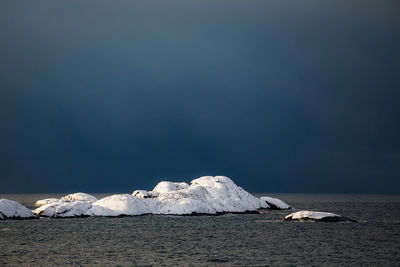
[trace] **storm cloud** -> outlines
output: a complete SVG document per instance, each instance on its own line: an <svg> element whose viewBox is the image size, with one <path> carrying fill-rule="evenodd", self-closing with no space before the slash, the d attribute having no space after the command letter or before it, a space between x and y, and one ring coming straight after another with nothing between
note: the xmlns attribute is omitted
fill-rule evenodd
<svg viewBox="0 0 400 267"><path fill-rule="evenodd" d="M398 1L188 1L147 1L1 1L0 10L0 192L129 192L135 189L150 189L161 180L189 181L203 175L227 175L249 192L334 192L399 193L400 183L400 92L400 21Z"/></svg>

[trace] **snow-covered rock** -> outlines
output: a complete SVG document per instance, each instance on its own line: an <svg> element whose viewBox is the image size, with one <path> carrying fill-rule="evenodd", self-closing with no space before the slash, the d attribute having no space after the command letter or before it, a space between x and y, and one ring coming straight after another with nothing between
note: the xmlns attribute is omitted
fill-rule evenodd
<svg viewBox="0 0 400 267"><path fill-rule="evenodd" d="M6 199L2 198L4 199L0 199L0 219L19 219L36 218L36 217L32 212L32 211L28 209L19 203L15 201Z"/></svg>
<svg viewBox="0 0 400 267"><path fill-rule="evenodd" d="M91 202L85 201L71 201L59 200L56 202L54 202L43 205L33 211L37 216L52 217L75 217L84 216L87 210L92 207Z"/></svg>
<svg viewBox="0 0 400 267"><path fill-rule="evenodd" d="M78 193L70 194L65 196L60 199L51 198L47 199L39 200L34 205L40 207L32 211L39 216L52 217L72 217L83 216L88 209L92 207L92 203L98 200L94 196L84 193Z"/></svg>
<svg viewBox="0 0 400 267"><path fill-rule="evenodd" d="M272 209L282 210L287 209L291 209L291 206L290 206L281 200L276 198L268 197L264 196L259 198L261 199L259 200L266 202L270 207Z"/></svg>
<svg viewBox="0 0 400 267"><path fill-rule="evenodd" d="M204 188L198 187L196 188L191 186L190 188L172 191L167 193L163 193L158 196L156 206L157 210L155 212L158 214L173 214L177 215L200 214L216 214L217 210L206 200L207 190Z"/></svg>
<svg viewBox="0 0 400 267"><path fill-rule="evenodd" d="M227 177L221 176L206 176L193 180L189 185L185 183L172 183L160 182L153 191L159 192L159 196L156 198L157 202L157 214L175 214L179 215L192 214L214 214L228 212L240 212L255 211L261 208L266 208L267 205L241 188L236 185L232 180ZM168 190L163 189L168 188Z"/></svg>
<svg viewBox="0 0 400 267"><path fill-rule="evenodd" d="M93 203L92 207L86 212L86 215L91 216L110 216L133 215L140 215L154 213L152 209L149 206L152 199L138 198L128 194L120 194L118 195L114 195L103 198Z"/></svg>
<svg viewBox="0 0 400 267"><path fill-rule="evenodd" d="M194 180L189 184L185 183L161 182L151 191L137 190L132 195L115 195L101 199L93 203L93 205L86 213L86 215L93 216L111 216L130 215L153 214L187 215L194 214L214 214L228 212L238 212L255 211L259 209L269 207L266 203L255 197L233 183L231 179L221 176L212 177L206 176Z"/></svg>
<svg viewBox="0 0 400 267"><path fill-rule="evenodd" d="M190 183L190 187L187 189L200 200L206 203L218 212L238 212L255 211L261 208L268 208L267 204L236 185L230 178L223 176L205 176L194 180Z"/></svg>
<svg viewBox="0 0 400 267"><path fill-rule="evenodd" d="M288 215L284 217L283 221L289 221L293 220L298 221L322 221L326 222L347 221L355 221L353 220L334 213L324 212L309 211L303 210L304 211L299 211Z"/></svg>

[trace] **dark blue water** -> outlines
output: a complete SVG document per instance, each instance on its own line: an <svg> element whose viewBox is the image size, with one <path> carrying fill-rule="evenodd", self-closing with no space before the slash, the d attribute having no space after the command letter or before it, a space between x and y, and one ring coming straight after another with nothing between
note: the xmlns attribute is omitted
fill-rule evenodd
<svg viewBox="0 0 400 267"><path fill-rule="evenodd" d="M264 211L260 214L229 214L221 216L147 216L108 218L43 219L23 221L0 221L0 265L24 266L65 265L94 265L98 264L107 266L120 265L252 265L295 265L336 266L340 265L373 266L400 266L400 195L339 195L263 194L278 197L292 205L297 209L305 209L334 212L358 220L358 223L344 222L338 223L284 222L280 220L291 211ZM31 205L37 199L54 195L4 195L0 196L16 200L27 206Z"/></svg>

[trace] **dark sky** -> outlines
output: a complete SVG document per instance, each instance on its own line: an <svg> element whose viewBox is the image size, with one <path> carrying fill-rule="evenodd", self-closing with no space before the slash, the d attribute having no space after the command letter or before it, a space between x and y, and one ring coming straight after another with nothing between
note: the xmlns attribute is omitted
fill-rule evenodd
<svg viewBox="0 0 400 267"><path fill-rule="evenodd" d="M136 189L151 189L161 180L188 181L203 175L223 175L231 177L238 185L251 192L307 192L400 193L400 1L327 1L209 0L123 1L26 1L2 0L0 8L0 192L130 192Z"/></svg>

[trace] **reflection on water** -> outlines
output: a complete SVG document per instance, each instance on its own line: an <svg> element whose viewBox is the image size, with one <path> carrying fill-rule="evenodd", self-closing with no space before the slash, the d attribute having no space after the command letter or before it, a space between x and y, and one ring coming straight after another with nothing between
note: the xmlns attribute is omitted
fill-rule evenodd
<svg viewBox="0 0 400 267"><path fill-rule="evenodd" d="M281 219L291 211L263 211L259 214L230 214L219 216L145 216L110 218L43 219L24 221L0 221L0 264L20 265L89 265L93 264L110 265L232 265L375 265L397 266L400 261L400 204L400 196L344 195L318 195L268 194L278 197L299 209L307 209L334 212L357 220L362 223L318 223L282 222ZM18 201L28 206L39 198L52 197L56 195L0 195Z"/></svg>

